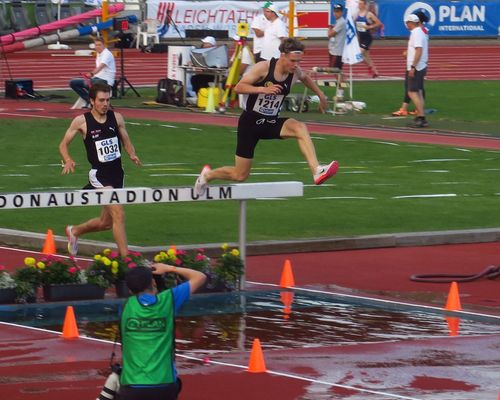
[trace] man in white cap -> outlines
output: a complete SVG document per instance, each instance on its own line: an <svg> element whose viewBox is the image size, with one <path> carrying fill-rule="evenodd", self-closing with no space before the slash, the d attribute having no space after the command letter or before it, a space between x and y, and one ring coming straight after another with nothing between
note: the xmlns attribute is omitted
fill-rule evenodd
<svg viewBox="0 0 500 400"><path fill-rule="evenodd" d="M212 36L207 36L202 39L201 40L202 44L202 48L205 48L216 47L217 43L216 44L216 39Z"/></svg>
<svg viewBox="0 0 500 400"><path fill-rule="evenodd" d="M269 22L263 13L259 13L253 20L250 28L252 29L254 35L253 40L253 51L255 63L256 62L262 61L261 55L263 44L264 38L264 34L269 24ZM264 6L269 2L266 2L262 8L264 11Z"/></svg>
<svg viewBox="0 0 500 400"><path fill-rule="evenodd" d="M193 92L197 95L200 89L208 87L210 83L215 81L215 77L212 75L200 73L201 74L195 74L190 78L191 88ZM217 46L216 39L212 36L207 36L201 39L202 45L201 43L201 48L212 48Z"/></svg>
<svg viewBox="0 0 500 400"><path fill-rule="evenodd" d="M280 55L280 51L279 48L282 40L288 37L287 27L279 16L279 11L275 5L271 2L266 2L263 7L265 17L269 23L264 33L262 45L261 58L264 60L269 60L273 58L279 59Z"/></svg>
<svg viewBox="0 0 500 400"><path fill-rule="evenodd" d="M427 70L428 54L428 37L424 32L420 26L420 20L418 16L414 14L410 14L405 17L405 23L410 33L407 50L406 69L406 75L408 91L408 95L413 102L415 106L417 114L411 126L418 128L423 128L428 126L425 116L424 109L424 98L423 94L424 84L424 79Z"/></svg>

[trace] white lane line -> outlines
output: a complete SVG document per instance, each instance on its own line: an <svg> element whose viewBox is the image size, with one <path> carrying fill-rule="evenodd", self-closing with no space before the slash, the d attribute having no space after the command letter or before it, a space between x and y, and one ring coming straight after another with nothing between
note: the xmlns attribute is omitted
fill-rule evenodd
<svg viewBox="0 0 500 400"><path fill-rule="evenodd" d="M413 195L394 196L391 198L396 199L417 198L433 198L452 197L457 197L457 194L452 193L449 193L445 194L441 194Z"/></svg>
<svg viewBox="0 0 500 400"><path fill-rule="evenodd" d="M400 144L392 142L378 141L372 141L372 143L382 144L387 145L396 146L400 146Z"/></svg>
<svg viewBox="0 0 500 400"><path fill-rule="evenodd" d="M369 197L351 196L326 196L322 197L316 197L306 198L306 200L338 200L353 199L370 200L374 200L377 198L373 197Z"/></svg>
<svg viewBox="0 0 500 400"><path fill-rule="evenodd" d="M408 163L417 163L436 162L445 162L464 161L470 161L470 159L456 158L449 158L445 159L426 159L418 160L408 161Z"/></svg>
<svg viewBox="0 0 500 400"><path fill-rule="evenodd" d="M18 114L14 113L2 112L0 115L13 116L27 117L34 118L54 119L58 119L60 117L46 116L41 115L25 114Z"/></svg>

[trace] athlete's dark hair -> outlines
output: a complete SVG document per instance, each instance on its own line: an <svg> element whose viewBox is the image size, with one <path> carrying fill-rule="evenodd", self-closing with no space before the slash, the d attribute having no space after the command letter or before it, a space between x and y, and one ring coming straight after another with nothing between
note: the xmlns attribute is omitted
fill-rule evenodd
<svg viewBox="0 0 500 400"><path fill-rule="evenodd" d="M125 280L128 288L133 294L137 294L146 290L152 287L152 282L153 276L151 268L143 266L139 266L132 268L125 274Z"/></svg>
<svg viewBox="0 0 500 400"><path fill-rule="evenodd" d="M101 82L100 83L99 81L91 85L89 92L89 97L94 100L95 100L98 92L102 92L109 93L111 92L111 88L107 83Z"/></svg>
<svg viewBox="0 0 500 400"><path fill-rule="evenodd" d="M282 41L282 42L279 47L280 52L283 53L287 54L293 52L303 52L305 48L305 46L302 42L295 38L287 38Z"/></svg>

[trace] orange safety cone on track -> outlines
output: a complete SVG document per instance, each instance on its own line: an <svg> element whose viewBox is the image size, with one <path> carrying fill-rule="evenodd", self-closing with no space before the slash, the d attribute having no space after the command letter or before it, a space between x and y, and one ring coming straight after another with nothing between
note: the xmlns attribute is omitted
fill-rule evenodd
<svg viewBox="0 0 500 400"><path fill-rule="evenodd" d="M42 254L49 255L53 255L57 254L56 249L53 233L52 229L48 229L46 236L46 237L42 251Z"/></svg>
<svg viewBox="0 0 500 400"><path fill-rule="evenodd" d="M446 310L451 311L458 311L462 310L461 305L458 289L458 286L456 282L452 282L451 285L445 307Z"/></svg>
<svg viewBox="0 0 500 400"><path fill-rule="evenodd" d="M66 313L63 326L62 335L63 339L75 339L79 338L79 333L74 312L73 307L71 306L67 306Z"/></svg>
<svg viewBox="0 0 500 400"><path fill-rule="evenodd" d="M257 373L265 372L267 371L264 358L259 339L255 338L253 342L248 368L248 372Z"/></svg>
<svg viewBox="0 0 500 400"><path fill-rule="evenodd" d="M280 283L280 287L294 287L295 283L293 274L290 260L286 259L282 271Z"/></svg>

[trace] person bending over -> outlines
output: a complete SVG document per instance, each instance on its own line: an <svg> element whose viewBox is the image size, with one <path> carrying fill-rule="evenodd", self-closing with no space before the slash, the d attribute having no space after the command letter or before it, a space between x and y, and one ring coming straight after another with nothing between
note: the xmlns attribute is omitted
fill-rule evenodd
<svg viewBox="0 0 500 400"><path fill-rule="evenodd" d="M122 367L120 378L119 399L124 400L176 400L182 386L177 374L175 362L175 317L182 305L188 300L192 294L204 284L206 277L203 273L192 269L177 267L160 263L154 263L151 268L140 266L133 268L128 271L125 279L128 287L132 294L127 300L123 308L120 323L120 329L122 344ZM153 278L153 274L162 275L166 273L176 274L187 280L176 287L158 293Z"/></svg>

